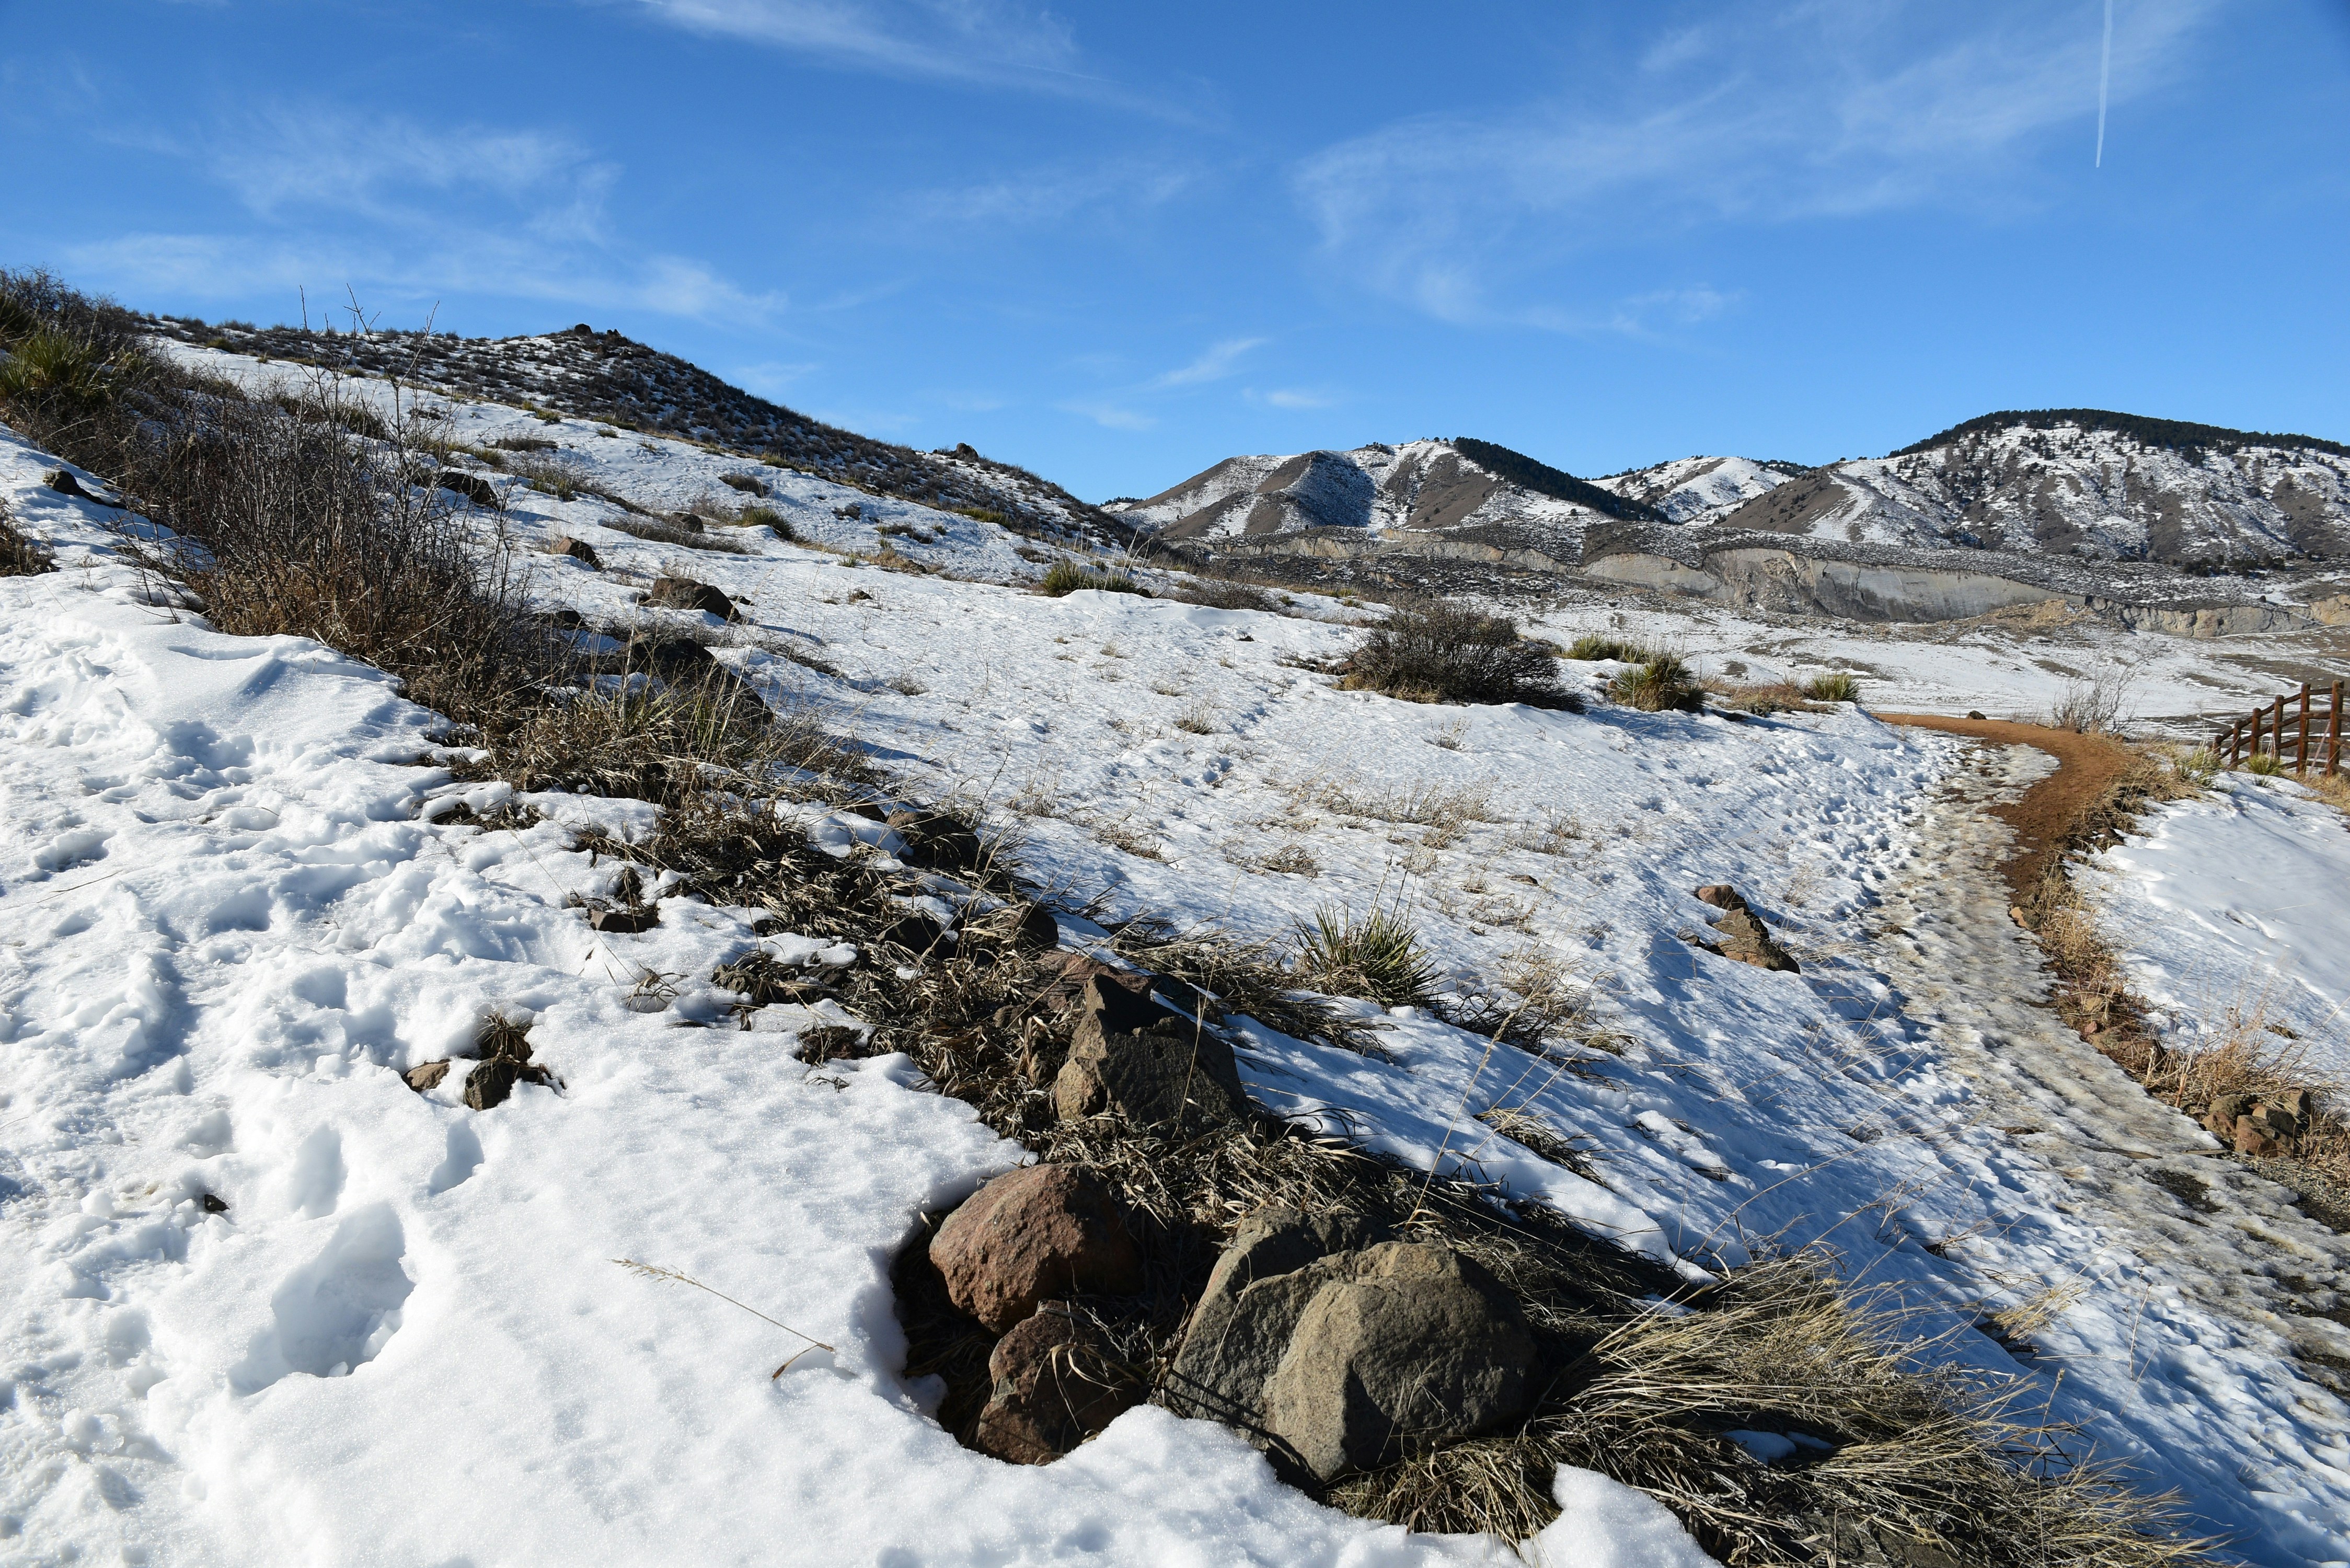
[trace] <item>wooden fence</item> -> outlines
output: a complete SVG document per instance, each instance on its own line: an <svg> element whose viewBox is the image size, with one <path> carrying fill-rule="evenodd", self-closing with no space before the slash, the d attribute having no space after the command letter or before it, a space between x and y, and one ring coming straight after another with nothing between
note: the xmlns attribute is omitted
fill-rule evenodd
<svg viewBox="0 0 2350 1568"><path fill-rule="evenodd" d="M2313 687L2303 682L2296 698L2289 693L2253 710L2248 719L2239 719L2212 740L2211 751L2223 765L2232 767L2263 755L2272 758L2278 770L2289 764L2296 774L2305 775L2315 759L2324 777L2333 777L2339 772L2343 722L2344 681L2332 682L2329 698L2322 710L2313 710ZM2323 752L2314 760L2313 751Z"/></svg>

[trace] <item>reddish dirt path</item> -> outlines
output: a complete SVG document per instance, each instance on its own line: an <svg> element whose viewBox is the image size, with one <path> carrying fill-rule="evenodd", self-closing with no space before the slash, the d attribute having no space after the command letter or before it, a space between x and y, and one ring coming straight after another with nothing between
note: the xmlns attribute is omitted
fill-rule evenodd
<svg viewBox="0 0 2350 1568"><path fill-rule="evenodd" d="M2029 723L1888 712L1872 713L1886 722L1970 736L2002 744L2029 744L2050 753L2059 763L2057 771L2029 788L2018 801L1991 810L2015 831L2020 852L2003 863L2002 870L2017 902L2022 903L2039 880L2064 832L2111 784L2130 760L2123 749L2108 740Z"/></svg>

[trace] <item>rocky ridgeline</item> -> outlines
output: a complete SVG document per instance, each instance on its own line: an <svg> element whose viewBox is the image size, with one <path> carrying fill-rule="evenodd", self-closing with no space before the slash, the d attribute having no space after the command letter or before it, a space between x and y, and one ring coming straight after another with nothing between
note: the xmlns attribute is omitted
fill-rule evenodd
<svg viewBox="0 0 2350 1568"><path fill-rule="evenodd" d="M1098 509L1024 470L983 458L968 444L926 453L833 427L729 384L709 371L610 330L597 332L585 324L546 336L469 339L453 334L387 331L357 334L282 326L256 328L184 318L148 317L151 331L183 343L282 361L411 379L421 386L469 399L536 408L765 457L825 479L942 510L990 514L1027 531L1123 542L1129 531Z"/></svg>

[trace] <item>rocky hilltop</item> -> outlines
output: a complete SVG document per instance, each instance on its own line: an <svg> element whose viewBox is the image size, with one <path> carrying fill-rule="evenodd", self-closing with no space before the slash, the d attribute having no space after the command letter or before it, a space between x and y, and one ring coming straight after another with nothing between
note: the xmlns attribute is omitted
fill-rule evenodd
<svg viewBox="0 0 2350 1568"><path fill-rule="evenodd" d="M435 392L605 421L620 428L673 435L750 455L770 455L785 465L871 493L1005 522L1026 532L1078 536L1096 543L1123 543L1128 532L1099 510L1025 470L984 458L968 444L926 452L875 440L829 425L740 389L680 358L587 323L545 335L470 339L452 333L380 331L348 333L287 326L260 327L151 316L142 323L159 337L268 360L401 377Z"/></svg>

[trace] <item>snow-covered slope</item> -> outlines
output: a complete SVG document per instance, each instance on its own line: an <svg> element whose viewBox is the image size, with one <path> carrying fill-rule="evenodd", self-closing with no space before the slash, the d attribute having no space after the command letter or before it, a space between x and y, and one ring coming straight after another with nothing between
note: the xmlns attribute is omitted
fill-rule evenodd
<svg viewBox="0 0 2350 1568"><path fill-rule="evenodd" d="M1806 471L1802 465L1738 457L1691 456L1596 479L1592 483L1613 493L1647 504L1676 524L1702 524L1714 520Z"/></svg>
<svg viewBox="0 0 2350 1568"><path fill-rule="evenodd" d="M608 330L598 334L584 325L562 332L500 339L467 339L450 334L379 331L365 336L287 327L210 326L192 318L150 318L161 342L175 348L218 350L222 358L347 369L371 375L395 374L453 400L482 400L511 409L552 410L582 421L721 446L741 454L769 455L796 470L872 493L940 508L996 512L1033 531L1042 529L1100 541L1118 531L1101 512L1027 471L985 459L967 444L927 453L892 445L827 425L730 385L701 368Z"/></svg>
<svg viewBox="0 0 2350 1568"><path fill-rule="evenodd" d="M2337 444L2061 410L2054 414L1986 416L1885 458L1853 460L1817 469L1711 520L1721 526L1932 549L1955 546L2214 566L2263 565L2299 556L2334 559L2350 555L2350 452Z"/></svg>
<svg viewBox="0 0 2350 1568"><path fill-rule="evenodd" d="M456 784L427 715L369 670L300 639L230 639L160 607L120 554L122 515L40 486L49 460L0 431L0 500L63 569L0 583L0 1562L281 1565L393 1563L1508 1563L1500 1542L1419 1536L1344 1517L1288 1489L1231 1432L1142 1406L1055 1465L1012 1467L960 1448L929 1415L937 1387L909 1379L887 1270L920 1215L1024 1158L894 1056L809 1067L791 1054L811 1015L778 1005L735 1029L713 968L794 932L754 933L755 912L669 897L651 931L599 936L567 901L617 875L571 846L573 824L641 834L652 807L556 793L523 799L545 819L517 829L456 821L450 801L492 809L504 786ZM2266 1564L2350 1557L2350 1450L2342 1405L2302 1374L2275 1317L2192 1290L2079 1147L2030 1145L1991 1085L1950 1058L1875 925L1882 902L1946 867L1921 857L1920 811L1957 753L1850 709L1736 724L1712 715L1432 707L1339 690L1312 670L1349 641L1340 611L1300 618L1097 592L1036 597L1016 538L991 524L784 474L770 497L795 531L725 530L739 554L636 537L617 504L497 478L512 537L592 542L605 565L537 558L532 593L595 624L689 627L756 691L862 742L915 799L964 790L1021 826L1028 874L1106 919L1149 913L1278 940L1325 905L1364 910L1401 888L1434 960L1462 985L1541 965L1583 992L1621 1050L1570 1074L1409 1009L1383 1016L1384 1062L1251 1030L1242 1075L1261 1103L1424 1168L1470 1176L1687 1273L1817 1241L1909 1305L1934 1357L2013 1384ZM512 431L560 440L595 482L646 498L697 495L719 456L474 402L445 415L468 443ZM400 1081L497 1012L533 1016L539 1056L562 1080L483 1112ZM1678 1562L1694 1551L1605 1481L1567 1473L1568 1513L1528 1560ZM1765 973L1700 950L1698 884L1737 883L1802 958L1802 974ZM2298 1240L2289 1213L2188 1257L2196 1274L2256 1293ZM798 1342L721 1301L630 1276L615 1257L680 1268L834 1347L768 1376ZM683 570L743 604L730 626L635 603L655 574ZM1513 1108L1576 1144L1589 1177L1473 1119ZM2030 1304L2048 1318L2022 1358L1976 1327L1985 1311ZM810 808L810 838L847 855L874 826Z"/></svg>
<svg viewBox="0 0 2350 1568"><path fill-rule="evenodd" d="M1506 536L1565 564L1579 558L1585 529L1597 517L1649 515L1641 505L1488 442L1425 439L1394 446L1376 442L1346 452L1320 451L1287 456L1258 455L1230 458L1152 498L1108 503L1106 511L1164 537L1209 545L1294 533L1309 528L1347 528L1435 543L1450 534Z"/></svg>

